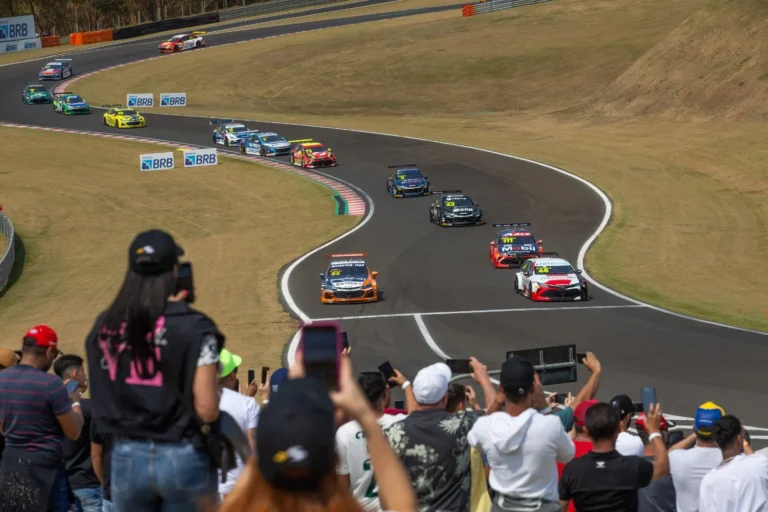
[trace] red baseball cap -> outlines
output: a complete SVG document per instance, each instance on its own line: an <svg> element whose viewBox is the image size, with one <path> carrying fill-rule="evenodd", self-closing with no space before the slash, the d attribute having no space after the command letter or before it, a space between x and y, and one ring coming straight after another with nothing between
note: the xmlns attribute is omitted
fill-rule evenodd
<svg viewBox="0 0 768 512"><path fill-rule="evenodd" d="M646 431L645 421L645 417L644 413L640 413L635 421L635 425L637 430ZM670 421L668 422L662 414L660 420L660 424L659 426L660 430L667 430L671 426L677 426L674 422Z"/></svg>
<svg viewBox="0 0 768 512"><path fill-rule="evenodd" d="M597 400L593 399L591 400L587 400L577 405L574 411L574 422L576 426L583 427L585 424L585 416L588 409L592 406L596 404L601 403Z"/></svg>
<svg viewBox="0 0 768 512"><path fill-rule="evenodd" d="M23 339L23 345L29 347L53 348L57 348L58 341L56 332L53 329L46 325L39 325L30 329L25 335Z"/></svg>

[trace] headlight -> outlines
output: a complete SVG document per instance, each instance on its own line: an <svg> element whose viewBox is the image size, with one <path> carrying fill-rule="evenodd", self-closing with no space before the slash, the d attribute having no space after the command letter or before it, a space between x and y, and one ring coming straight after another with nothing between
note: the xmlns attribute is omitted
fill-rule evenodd
<svg viewBox="0 0 768 512"><path fill-rule="evenodd" d="M362 289L363 290L371 290L372 288L372 284L368 284L370 285L363 286Z"/></svg>

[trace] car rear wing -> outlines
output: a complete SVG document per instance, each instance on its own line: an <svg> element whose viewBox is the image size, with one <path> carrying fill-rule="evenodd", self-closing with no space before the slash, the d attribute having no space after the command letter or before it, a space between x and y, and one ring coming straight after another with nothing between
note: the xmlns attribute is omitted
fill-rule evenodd
<svg viewBox="0 0 768 512"><path fill-rule="evenodd" d="M302 143L314 142L314 139L299 139L297 140L289 140L289 143L293 144Z"/></svg>
<svg viewBox="0 0 768 512"><path fill-rule="evenodd" d="M43 84L38 81L29 81L24 84L26 85L35 85L44 86L44 84Z"/></svg>
<svg viewBox="0 0 768 512"><path fill-rule="evenodd" d="M71 62L72 60L73 59L65 58L56 58L58 59L53 59L57 62Z"/></svg>
<svg viewBox="0 0 768 512"><path fill-rule="evenodd" d="M234 119L215 119L210 121L210 125L217 125L234 123Z"/></svg>
<svg viewBox="0 0 768 512"><path fill-rule="evenodd" d="M124 105L120 104L106 104L101 106L103 108L124 108Z"/></svg>
<svg viewBox="0 0 768 512"><path fill-rule="evenodd" d="M194 31L190 33L192 34L190 35L204 35L208 33L205 31Z"/></svg>
<svg viewBox="0 0 768 512"><path fill-rule="evenodd" d="M539 254L543 257L547 256L550 256L559 257L559 253L557 252L543 252Z"/></svg>
<svg viewBox="0 0 768 512"><path fill-rule="evenodd" d="M436 194L457 194L462 193L462 190L458 189L457 190L453 190L435 191L432 193Z"/></svg>
<svg viewBox="0 0 768 512"><path fill-rule="evenodd" d="M342 253L338 254L327 254L326 257L329 258L339 258L360 257L367 257L369 253Z"/></svg>
<svg viewBox="0 0 768 512"><path fill-rule="evenodd" d="M388 168L416 168L417 166L417 164L413 163L415 164L403 164L393 165L389 165Z"/></svg>
<svg viewBox="0 0 768 512"><path fill-rule="evenodd" d="M493 227L530 227L531 223L526 222L524 223L510 223L492 224Z"/></svg>

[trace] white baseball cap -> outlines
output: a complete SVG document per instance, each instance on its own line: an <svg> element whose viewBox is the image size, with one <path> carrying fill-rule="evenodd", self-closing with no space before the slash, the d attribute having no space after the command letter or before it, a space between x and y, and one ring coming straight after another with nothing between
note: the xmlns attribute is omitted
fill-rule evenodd
<svg viewBox="0 0 768 512"><path fill-rule="evenodd" d="M445 363L436 363L420 370L417 374L413 381L413 391L417 402L426 405L433 405L439 403L447 393L452 372Z"/></svg>

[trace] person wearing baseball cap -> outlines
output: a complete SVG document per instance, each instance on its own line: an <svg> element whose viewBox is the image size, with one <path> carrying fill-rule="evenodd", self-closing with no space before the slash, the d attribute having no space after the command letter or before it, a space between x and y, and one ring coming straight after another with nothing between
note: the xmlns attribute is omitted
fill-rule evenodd
<svg viewBox="0 0 768 512"><path fill-rule="evenodd" d="M80 436L84 421L79 402L79 392L68 393L60 377L47 373L59 353L57 333L48 325L37 325L29 330L22 338L22 355L19 363L0 372L0 417L5 443L0 469L0 510L4 510L13 503L32 510L66 510L68 501L66 474L63 465L63 444L65 437L76 441Z"/></svg>
<svg viewBox="0 0 768 512"><path fill-rule="evenodd" d="M697 408L694 417L693 433L675 447L685 448L670 450L670 469L676 493L676 505L679 512L699 512L699 494L701 483L705 475L722 462L722 453L712 437L712 430L716 421L725 415L723 408L709 400Z"/></svg>
<svg viewBox="0 0 768 512"><path fill-rule="evenodd" d="M643 456L644 448L643 443L639 437L632 434L628 431L632 421L635 411L634 405L632 400L628 395L622 394L611 399L610 404L619 411L621 431L616 442L616 451L623 455L630 456Z"/></svg>
<svg viewBox="0 0 768 512"><path fill-rule="evenodd" d="M534 407L535 393L540 392L542 384L531 362L519 356L512 356L503 363L500 378L499 394L503 395L504 405L502 410L478 419L468 436L468 441L471 446L485 453L490 467L489 484L494 493L492 510L538 510L542 512L559 512L561 508L558 502L556 462L569 462L575 454L575 447L557 416L540 414Z"/></svg>
<svg viewBox="0 0 768 512"><path fill-rule="evenodd" d="M676 512L676 498L674 485L671 474L652 481L649 485L638 490L638 512ZM643 457L650 462L654 462L654 448L650 440L644 412L640 412L635 421L635 427L644 446ZM667 420L662 414L659 419L659 428L663 441L668 445L669 426L675 426L674 422ZM670 457L674 448L670 448L668 452Z"/></svg>
<svg viewBox="0 0 768 512"><path fill-rule="evenodd" d="M268 381L266 386L259 386L258 390L261 400L262 407L266 406L272 398L274 396L278 393L281 385L288 379L289 371L285 368L280 367L268 377Z"/></svg>

